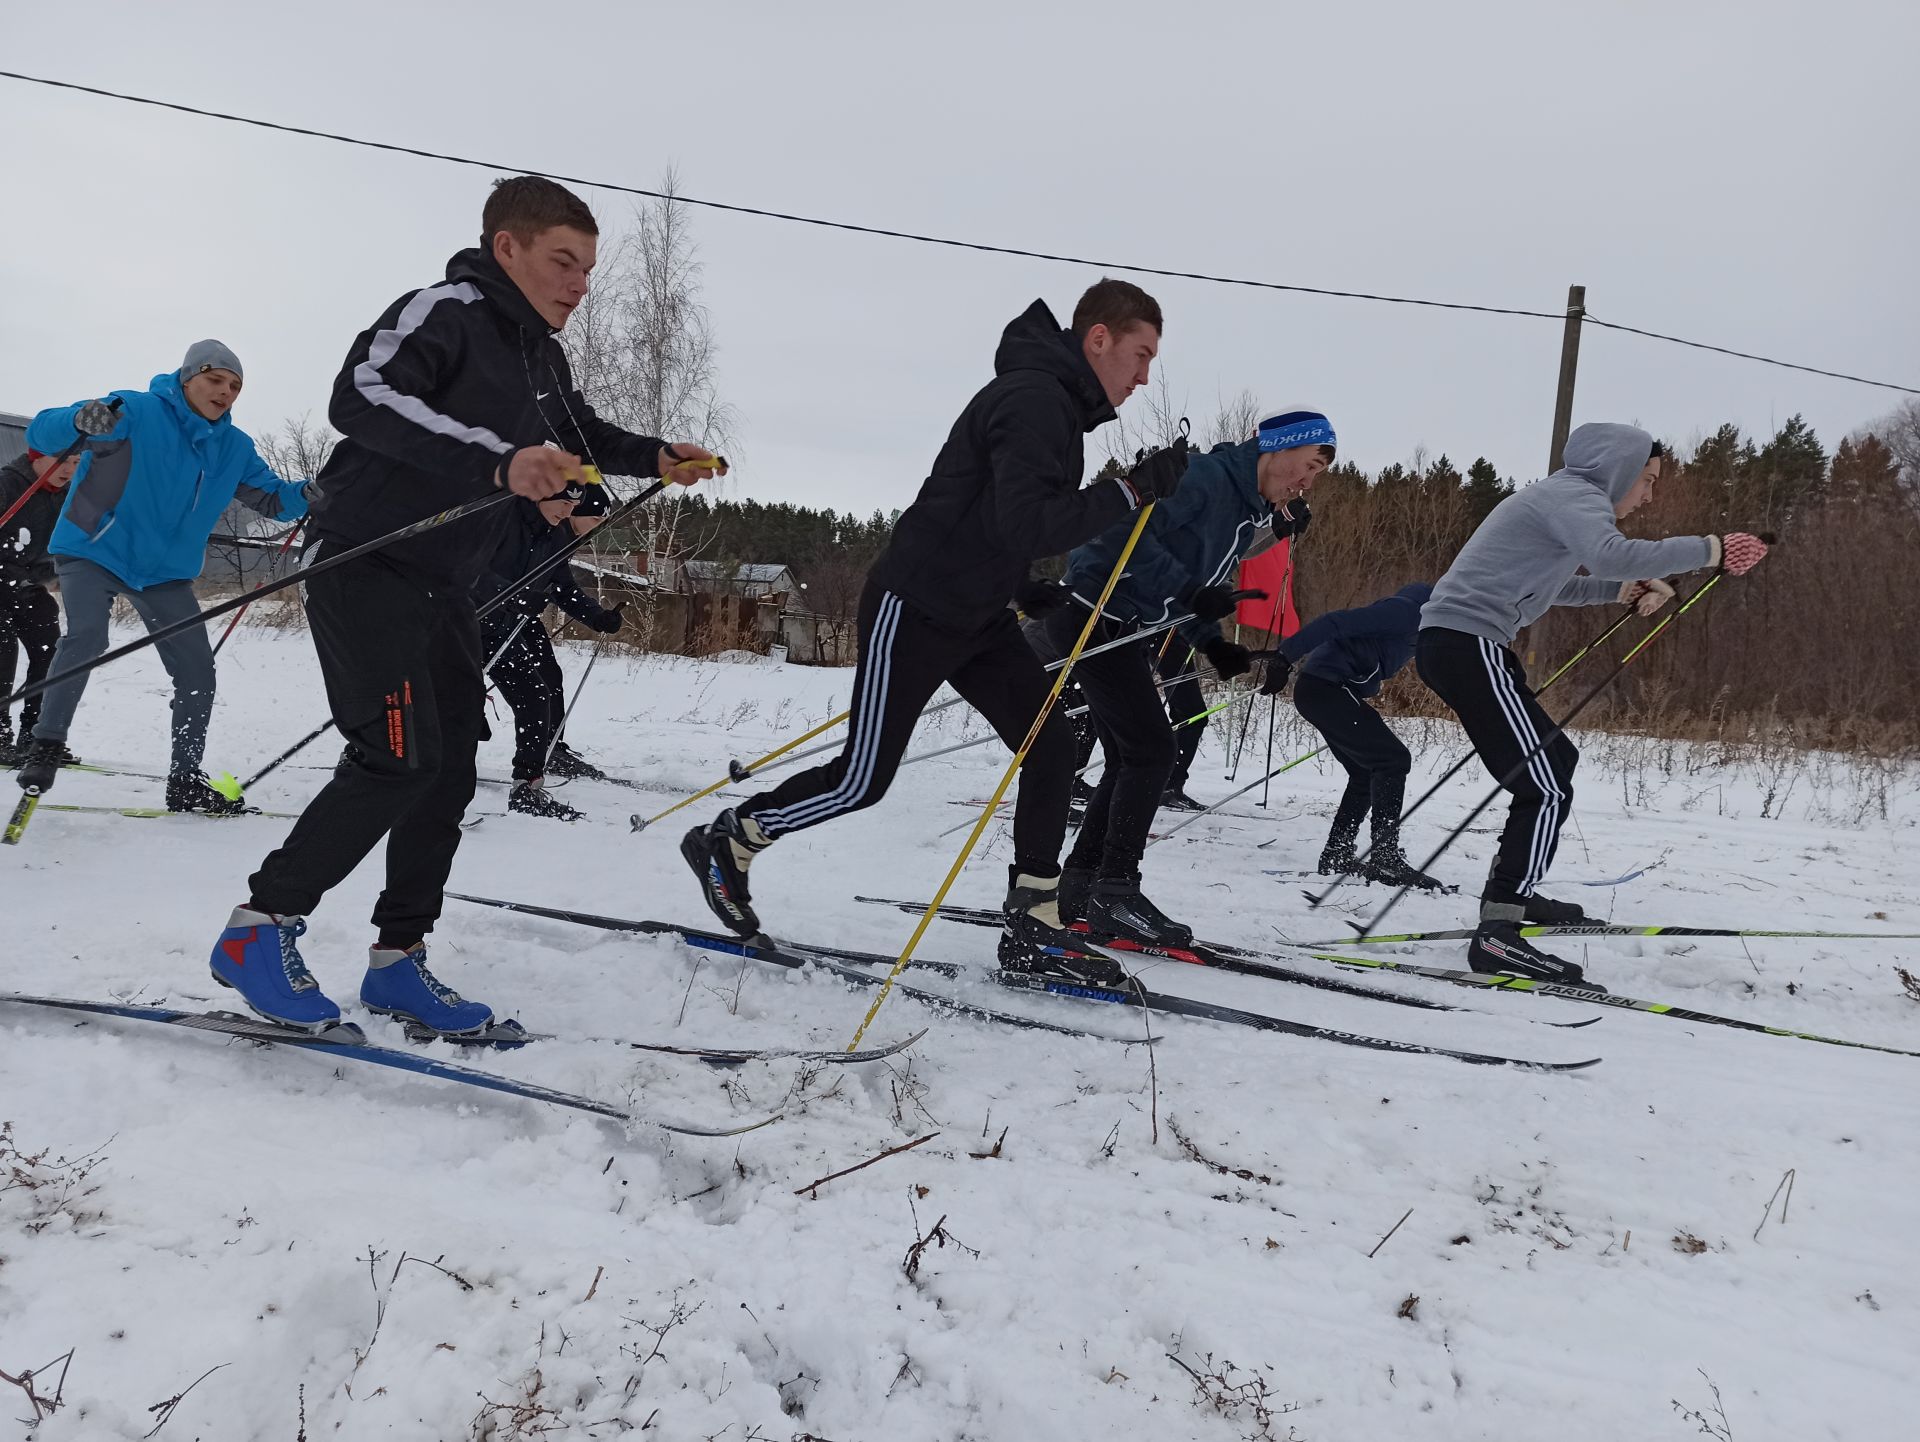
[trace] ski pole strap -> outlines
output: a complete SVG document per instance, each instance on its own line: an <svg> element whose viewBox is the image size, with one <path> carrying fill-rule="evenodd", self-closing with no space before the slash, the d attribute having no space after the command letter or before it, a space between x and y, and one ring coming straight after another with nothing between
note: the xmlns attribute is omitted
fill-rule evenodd
<svg viewBox="0 0 1920 1442"><path fill-rule="evenodd" d="M1042 728L1088 642L1156 506L1152 501L1140 509L1134 526L1113 567L1069 654L1065 657L1048 694L950 868L855 1033L847 1049L855 1051L913 954L992 818Z"/></svg>

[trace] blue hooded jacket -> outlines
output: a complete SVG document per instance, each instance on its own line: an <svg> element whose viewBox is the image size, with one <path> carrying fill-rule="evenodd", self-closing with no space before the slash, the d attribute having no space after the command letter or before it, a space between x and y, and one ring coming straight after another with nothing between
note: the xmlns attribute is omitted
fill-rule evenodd
<svg viewBox="0 0 1920 1442"><path fill-rule="evenodd" d="M1187 597L1203 586L1234 583L1239 562L1251 548L1260 527L1272 522L1278 534L1291 534L1288 519L1260 494L1257 482L1258 440L1220 445L1191 461L1174 494L1156 504L1105 612L1120 620L1153 625L1184 609ZM1099 596L1134 523L1126 519L1071 553L1064 581L1090 607ZM1177 628L1195 648L1222 637L1219 622L1195 620Z"/></svg>
<svg viewBox="0 0 1920 1442"><path fill-rule="evenodd" d="M236 498L269 519L294 520L307 513L302 484L283 481L262 462L251 438L225 415L211 422L190 407L176 373L157 375L147 391L114 391L124 402L117 427L88 441L47 548L52 555L85 559L104 568L135 590L199 576L207 543L224 509ZM83 403L40 411L28 426L27 443L34 450L57 455L75 440L74 418Z"/></svg>
<svg viewBox="0 0 1920 1442"><path fill-rule="evenodd" d="M1324 613L1281 642L1277 649L1305 673L1341 685L1360 698L1376 696L1385 680L1398 672L1415 654L1421 609L1432 595L1432 585L1416 582L1368 606Z"/></svg>

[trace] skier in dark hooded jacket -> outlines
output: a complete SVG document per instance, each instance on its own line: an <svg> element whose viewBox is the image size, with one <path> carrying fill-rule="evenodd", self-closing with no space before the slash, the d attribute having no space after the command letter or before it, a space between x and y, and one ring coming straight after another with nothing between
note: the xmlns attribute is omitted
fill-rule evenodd
<svg viewBox="0 0 1920 1442"><path fill-rule="evenodd" d="M1264 527L1289 535L1306 524L1304 494L1335 456L1336 436L1325 414L1299 406L1271 413L1246 442L1218 446L1192 463L1177 494L1151 516L1090 640L1098 645L1185 612L1191 615L1176 632L1205 657L1224 681L1248 672L1250 652L1225 637L1218 622L1235 608L1237 566ZM1087 658L1074 672L1091 707L1106 763L1062 875L1062 913L1103 933L1149 944L1182 945L1193 938L1192 928L1165 915L1143 894L1140 868L1150 827L1176 758L1174 727L1155 686L1153 650L1137 643ZM1047 637L1057 655L1066 653L1084 624L1127 539L1124 527L1115 527L1072 554L1063 585L1073 599L1047 620Z"/></svg>
<svg viewBox="0 0 1920 1442"><path fill-rule="evenodd" d="M1401 846L1400 825L1406 778L1411 768L1411 754L1367 700L1414 657L1422 607L1432 593L1432 586L1417 582L1367 606L1323 614L1280 643L1262 684L1263 695L1279 695L1292 673L1295 709L1318 730L1349 777L1317 869L1323 874L1351 874L1390 884L1437 890L1441 884L1414 869ZM1371 815L1371 844L1364 863L1356 859L1356 841L1361 823Z"/></svg>
<svg viewBox="0 0 1920 1442"><path fill-rule="evenodd" d="M1146 380L1163 328L1158 303L1132 283L1102 279L1081 296L1070 327L1062 329L1041 300L1006 327L995 357L995 379L977 393L956 421L923 486L869 574L858 614L859 660L853 684L849 737L840 757L794 776L687 833L681 848L711 908L727 927L750 937L760 931L746 880L754 856L781 837L874 804L886 793L922 708L942 683L951 684L1013 748L1022 744L1052 685L1021 633L1009 601L1025 588L1030 564L1085 542L1178 485L1185 447L1158 453L1128 475L1083 486L1083 435L1115 417L1115 408ZM1070 728L1056 706L1032 744L1019 783L1001 962L1010 970L1059 971L1111 981L1120 968L1100 957L1061 959L1053 952L1066 941L1057 908L1058 860L1066 826L1075 752Z"/></svg>

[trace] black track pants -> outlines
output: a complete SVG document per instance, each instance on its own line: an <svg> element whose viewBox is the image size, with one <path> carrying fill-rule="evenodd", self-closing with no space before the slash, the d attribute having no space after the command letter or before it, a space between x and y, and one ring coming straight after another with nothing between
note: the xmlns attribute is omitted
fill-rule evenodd
<svg viewBox="0 0 1920 1442"><path fill-rule="evenodd" d="M1069 865L1094 871L1103 879L1137 878L1150 828L1175 759L1176 749L1172 729L1155 682L1150 639L1082 659L1071 673L1088 699L1106 763L1068 859ZM1072 604L1047 617L1047 636L1061 655L1067 653L1085 623L1086 611ZM1121 637L1130 629L1102 620L1089 640L1090 648Z"/></svg>
<svg viewBox="0 0 1920 1442"><path fill-rule="evenodd" d="M54 597L40 584L0 581L0 696L15 690L16 645L26 653L26 685L40 680L48 674L60 637L60 608ZM18 735L24 743L32 734L40 712L43 693L37 693L22 703Z"/></svg>
<svg viewBox="0 0 1920 1442"><path fill-rule="evenodd" d="M1336 682L1302 672L1293 683L1294 704L1300 715L1319 731L1348 775L1348 783L1335 814L1330 840L1351 844L1363 820L1372 815L1371 837L1375 851L1397 845L1406 778L1411 768L1411 755L1377 712Z"/></svg>
<svg viewBox="0 0 1920 1442"><path fill-rule="evenodd" d="M772 838L805 829L875 804L887 792L920 713L942 682L948 683L984 717L1010 748L1022 743L1052 685L1009 610L977 634L965 634L937 624L869 578L858 615L859 659L855 673L848 740L842 753L829 762L794 775L737 807L739 815L752 817ZM1074 751L1072 732L1056 704L1019 773L1014 823L1015 864L1023 871L1042 877L1056 875L1066 827Z"/></svg>
<svg viewBox="0 0 1920 1442"><path fill-rule="evenodd" d="M515 780L540 778L565 711L564 679L549 636L539 617L525 618L503 607L480 620L483 651L488 657L500 652L489 673L513 713L516 743L512 771Z"/></svg>
<svg viewBox="0 0 1920 1442"><path fill-rule="evenodd" d="M1502 903L1520 902L1530 895L1549 869L1573 796L1572 779L1578 757L1577 747L1562 733L1540 750L1540 743L1555 727L1528 687L1521 664L1508 648L1484 638L1442 627L1421 630L1416 661L1421 678L1455 711L1486 769L1512 796L1509 814L1482 899Z"/></svg>
<svg viewBox="0 0 1920 1442"><path fill-rule="evenodd" d="M386 837L386 884L371 918L389 942L412 941L430 931L442 908L444 888L461 835L460 822L474 791L476 746L487 734L479 631L469 594L437 595L374 556L316 576L305 584L307 614L335 723L349 747L333 778L311 801L283 843L250 879L252 907L272 913L306 915Z"/></svg>

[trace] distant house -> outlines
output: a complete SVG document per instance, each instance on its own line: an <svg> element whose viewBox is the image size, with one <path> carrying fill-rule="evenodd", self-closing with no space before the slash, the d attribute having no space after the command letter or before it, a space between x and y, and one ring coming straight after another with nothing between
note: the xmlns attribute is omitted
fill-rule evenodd
<svg viewBox="0 0 1920 1442"><path fill-rule="evenodd" d="M752 599L794 595L799 589L799 583L790 567L779 563L742 563L730 569L722 563L696 560L683 560L678 563L684 577L685 589L730 594Z"/></svg>
<svg viewBox="0 0 1920 1442"><path fill-rule="evenodd" d="M26 449L25 432L31 417L9 413L0 412L0 466L25 453Z"/></svg>

